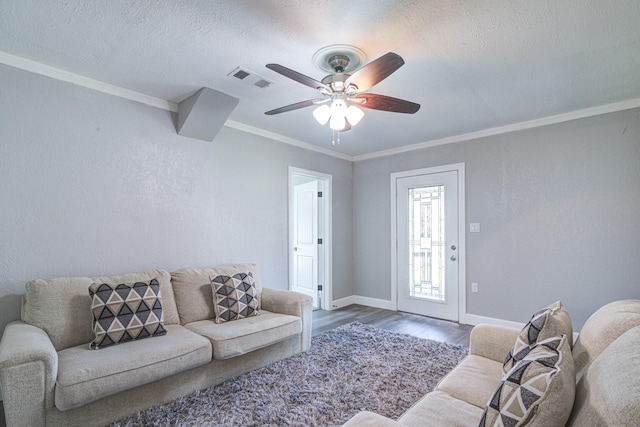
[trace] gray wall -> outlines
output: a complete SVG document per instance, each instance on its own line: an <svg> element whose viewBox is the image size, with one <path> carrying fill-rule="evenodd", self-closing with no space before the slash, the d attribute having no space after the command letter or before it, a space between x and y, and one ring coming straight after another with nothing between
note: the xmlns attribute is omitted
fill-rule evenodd
<svg viewBox="0 0 640 427"><path fill-rule="evenodd" d="M155 268L171 269L215 265L234 262L258 262L266 286L284 289L288 286L287 227L288 165L333 175L334 298L352 295L351 229L352 225L352 163L224 127L212 143L177 136L172 113L1 65L0 67L0 278L0 333L8 321L18 318L20 298L27 280L67 276L115 274Z"/></svg>
<svg viewBox="0 0 640 427"><path fill-rule="evenodd" d="M623 298L640 298L640 109L636 109L522 131L354 163L353 179L354 211L354 294L386 300L390 299L390 173L433 166L462 162L466 163L466 196L467 290L471 281L479 283L480 293L467 293L467 313L525 323L535 310L558 299L563 301L571 313L575 329L579 329L590 313L606 302ZM468 233L468 222L481 222L481 233Z"/></svg>
<svg viewBox="0 0 640 427"><path fill-rule="evenodd" d="M390 252L389 173L456 162L466 162L467 222L481 222L481 234L467 234L467 281L480 282L480 294L468 294L468 313L524 322L534 310L559 298L570 308L577 330L592 310L611 300L640 297L640 113L638 109L356 163L347 162L225 127L212 143L177 136L171 113L0 65L0 245L0 332L8 321L19 317L19 297L26 281L36 278L133 272L155 267L167 269L237 262L256 262L261 266L266 286L287 287L287 179L288 165L333 174L334 299L357 295L389 300Z"/></svg>

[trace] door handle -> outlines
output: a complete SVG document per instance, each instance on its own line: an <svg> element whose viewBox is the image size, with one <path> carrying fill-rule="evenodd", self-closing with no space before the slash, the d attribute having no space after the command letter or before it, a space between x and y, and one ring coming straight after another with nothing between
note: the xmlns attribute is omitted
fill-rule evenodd
<svg viewBox="0 0 640 427"><path fill-rule="evenodd" d="M297 247L293 247L293 251L295 252L299 250L298 249Z"/></svg>
<svg viewBox="0 0 640 427"><path fill-rule="evenodd" d="M453 261L456 261L457 258L456 255L453 255L449 258Z"/></svg>

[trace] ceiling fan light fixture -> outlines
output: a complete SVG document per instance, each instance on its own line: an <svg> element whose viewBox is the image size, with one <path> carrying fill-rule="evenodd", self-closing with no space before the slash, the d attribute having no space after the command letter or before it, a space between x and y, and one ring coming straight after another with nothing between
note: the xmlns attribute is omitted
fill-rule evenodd
<svg viewBox="0 0 640 427"><path fill-rule="evenodd" d="M344 130L347 126L347 121L350 126L354 126L364 117L364 112L359 108L352 105L347 107L347 105L343 99L335 99L331 104L331 106L325 104L318 107L313 111L313 115L320 125L324 125L328 122L331 129L337 131Z"/></svg>
<svg viewBox="0 0 640 427"><path fill-rule="evenodd" d="M352 105L347 108L346 113L346 118L351 126L353 126L357 125L364 116L364 112L359 108L356 106Z"/></svg>
<svg viewBox="0 0 640 427"><path fill-rule="evenodd" d="M346 120L344 116L342 115L332 115L330 120L329 123L330 128L334 130L339 131L343 130L346 126Z"/></svg>
<svg viewBox="0 0 640 427"><path fill-rule="evenodd" d="M325 104L318 107L313 111L313 115L320 125L324 125L328 122L331 117L331 108L327 105Z"/></svg>
<svg viewBox="0 0 640 427"><path fill-rule="evenodd" d="M334 99L331 105L330 109L331 113L331 117L329 123L330 128L337 131L342 130L346 127L346 119L347 107L345 102L341 99Z"/></svg>

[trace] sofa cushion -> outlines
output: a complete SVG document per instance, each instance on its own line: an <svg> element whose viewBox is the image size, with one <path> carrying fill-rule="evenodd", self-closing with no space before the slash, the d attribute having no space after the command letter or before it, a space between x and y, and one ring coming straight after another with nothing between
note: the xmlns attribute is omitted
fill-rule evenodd
<svg viewBox="0 0 640 427"><path fill-rule="evenodd" d="M215 318L211 281L211 277L223 274L226 275L232 275L241 272L247 273L251 272L254 279L258 296L258 301L260 302L262 287L258 267L254 264L237 264L232 266L211 268L184 268L171 272L171 278L180 320L180 324L185 325L193 322Z"/></svg>
<svg viewBox="0 0 640 427"><path fill-rule="evenodd" d="M141 273L91 278L87 277L59 278L48 280L34 280L27 283L22 305L22 321L45 330L57 351L82 344L86 345L93 340L95 336L92 330L91 298L88 292L89 287L93 282L110 283L124 283L150 280L154 278L158 280L163 298L163 311L165 324L175 324L179 321L172 290L169 272L162 270L151 270Z"/></svg>
<svg viewBox="0 0 640 427"><path fill-rule="evenodd" d="M209 339L213 347L213 358L218 359L226 359L241 355L260 348L265 347L301 333L302 329L301 319L296 316L274 313L262 309L261 315L257 317L250 317L220 324L215 323L212 319L188 323L185 327Z"/></svg>
<svg viewBox="0 0 640 427"><path fill-rule="evenodd" d="M482 415L482 409L451 396L445 392L438 390L429 393L414 405L397 420L404 426L417 427L465 427L478 425Z"/></svg>
<svg viewBox="0 0 640 427"><path fill-rule="evenodd" d="M528 323L524 326L516 340L515 344L505 358L503 369L503 373L507 373L513 366L527 354L530 346L548 338L563 335L567 335L571 348L572 342L573 332L571 320L569 314L560 301L559 301L534 313Z"/></svg>
<svg viewBox="0 0 640 427"><path fill-rule="evenodd" d="M610 344L627 331L635 327L640 326L640 300L623 300L617 301L604 305L592 314L587 320L581 330L573 350L573 356L576 368L576 379L579 381L591 362L597 358Z"/></svg>
<svg viewBox="0 0 640 427"><path fill-rule="evenodd" d="M489 401L483 413L480 426L499 426L508 425L552 427L565 425L574 403L575 385L575 373L568 338L564 335L542 341L535 345L505 376Z"/></svg>
<svg viewBox="0 0 640 427"><path fill-rule="evenodd" d="M375 413L368 411L362 411L357 414L345 423L342 427L402 427L405 425L391 419Z"/></svg>
<svg viewBox="0 0 640 427"><path fill-rule="evenodd" d="M572 414L568 425L577 427L584 426L600 427L609 426L638 426L640 418L640 351L640 325L624 333L606 348L593 362L577 385L575 401Z"/></svg>
<svg viewBox="0 0 640 427"><path fill-rule="evenodd" d="M111 346L98 351L92 351L84 344L63 350L58 353L58 372L55 391L55 406L63 411L78 407L110 395L164 378L169 376L210 362L212 354L211 345L208 340L179 325L165 325L168 331L166 335L149 340L132 341L122 345Z"/></svg>
<svg viewBox="0 0 640 427"><path fill-rule="evenodd" d="M233 275L218 275L211 278L212 289L214 301L215 322L220 324L225 322L259 315L260 308L254 279L251 272L246 273L237 273Z"/></svg>
<svg viewBox="0 0 640 427"><path fill-rule="evenodd" d="M89 292L92 298L91 310L94 318L93 327L95 338L90 344L90 348L98 349L123 342L166 334L163 315L161 294L158 282L155 278L147 282L123 283L119 284L95 283L89 287Z"/></svg>
<svg viewBox="0 0 640 427"><path fill-rule="evenodd" d="M502 363L486 358L474 355L469 355L454 369L442 379L435 389L445 392L453 397L474 405L482 410L500 383L503 376L502 367Z"/></svg>

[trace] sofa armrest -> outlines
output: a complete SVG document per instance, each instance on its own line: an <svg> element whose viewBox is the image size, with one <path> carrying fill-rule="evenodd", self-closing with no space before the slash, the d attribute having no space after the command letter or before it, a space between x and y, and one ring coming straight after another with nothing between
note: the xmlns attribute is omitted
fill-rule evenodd
<svg viewBox="0 0 640 427"><path fill-rule="evenodd" d="M45 425L45 408L52 407L54 403L54 390L58 367L58 354L47 334L44 330L20 321L13 321L6 326L0 345L0 382L7 425L25 426Z"/></svg>
<svg viewBox="0 0 640 427"><path fill-rule="evenodd" d="M364 411L359 413L352 418L344 424L343 423L343 427L398 427L403 425L403 424L378 414L368 411Z"/></svg>
<svg viewBox="0 0 640 427"><path fill-rule="evenodd" d="M313 299L309 296L296 292L262 287L261 308L268 311L278 313L296 316L301 318L302 323L301 352L310 349L312 330L312 321Z"/></svg>
<svg viewBox="0 0 640 427"><path fill-rule="evenodd" d="M502 363L513 346L520 331L517 329L501 326L485 324L481 324L474 327L471 332L470 341L469 354L481 356Z"/></svg>

